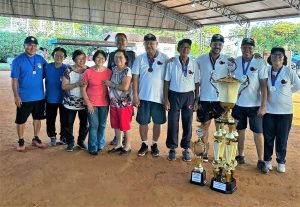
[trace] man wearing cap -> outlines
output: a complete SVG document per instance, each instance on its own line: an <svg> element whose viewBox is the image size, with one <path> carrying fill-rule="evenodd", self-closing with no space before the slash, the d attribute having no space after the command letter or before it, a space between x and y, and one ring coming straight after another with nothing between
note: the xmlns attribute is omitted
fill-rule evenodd
<svg viewBox="0 0 300 207"><path fill-rule="evenodd" d="M12 79L12 89L14 94L15 102L17 109L16 118L15 122L17 125L17 131L19 139L17 146L17 151L25 151L25 145L24 136L25 124L30 114L32 114L33 120L34 136L32 140L32 145L40 148L44 147L44 145L38 136L40 131L41 125L41 120L45 118L45 111L44 90L43 83L44 67L46 64L46 62L42 56L36 54L38 42L36 38L32 36L28 36L24 42L24 46L25 52L17 56L12 63L11 77Z"/></svg>
<svg viewBox="0 0 300 207"><path fill-rule="evenodd" d="M210 81L211 76L216 80L226 76L228 72L227 65L229 58L221 53L223 47L224 41L224 37L219 34L213 34L210 45L211 49L209 53L199 56L196 60L198 64L200 72L200 96L198 104L197 117L197 121L201 122L201 126L204 130L203 135L203 140L206 145L206 151L203 156L203 161L208 163L208 132L211 121L211 119L215 119L220 117L224 111L220 104L218 96L216 92L217 85L213 85Z"/></svg>
<svg viewBox="0 0 300 207"><path fill-rule="evenodd" d="M236 60L237 68L234 72L236 78L240 80L242 83L239 90L239 96L235 106L232 111L232 116L238 120L237 128L239 136L238 139L238 156L235 157L239 165L245 163L244 149L245 133L247 126L248 119L249 123L250 129L253 133L255 143L258 157L257 168L260 170L265 170L263 160L263 154L262 117L266 112L267 90L267 78L268 78L266 62L261 58L255 58L253 53L255 48L255 41L251 38L244 38L241 44L241 48L242 56L237 57Z"/></svg>
<svg viewBox="0 0 300 207"><path fill-rule="evenodd" d="M135 51L127 50L128 42L126 34L122 33L117 33L115 36L115 43L117 47L117 49L125 50L125 52L128 58L127 66L131 69L132 69L132 66L136 57ZM108 62L108 66L107 67L112 70L112 68L116 66L114 59L115 51L114 51L109 54ZM112 141L109 143L112 145L117 145L117 139L115 136ZM125 140L126 139L123 139L123 143ZM134 115L134 110L133 113Z"/></svg>
<svg viewBox="0 0 300 207"><path fill-rule="evenodd" d="M152 117L153 125L153 136L151 150L151 154L155 157L159 156L159 151L157 146L157 142L161 132L161 124L164 124L166 121L166 115L164 107L164 102L163 91L165 72L167 64L168 58L166 55L157 50L157 45L158 45L156 37L151 33L144 36L144 45L146 52L138 56L134 62L132 70L133 78L133 100L134 104L138 109L136 120L140 124L139 129L140 134L142 141L141 149L137 152L139 156L144 156L148 151L148 126Z"/></svg>
<svg viewBox="0 0 300 207"><path fill-rule="evenodd" d="M192 60L189 56L192 42L190 39L183 39L178 42L177 49L179 56L173 61L168 63L164 83L164 104L165 108L168 112L168 125L166 145L170 149L169 154L167 159L171 161L176 159L176 149L178 145L179 117L181 112L183 133L180 145L183 150L182 153L182 157L183 161L192 161L189 152L191 136L192 136L192 127L193 111L196 110L199 92L199 71L197 63Z"/></svg>

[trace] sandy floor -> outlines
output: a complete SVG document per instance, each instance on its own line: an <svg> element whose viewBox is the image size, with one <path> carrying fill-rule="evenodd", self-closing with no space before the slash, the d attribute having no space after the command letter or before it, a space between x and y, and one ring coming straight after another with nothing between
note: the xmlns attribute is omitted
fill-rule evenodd
<svg viewBox="0 0 300 207"><path fill-rule="evenodd" d="M294 125L291 131L288 145L287 160L287 172L283 174L277 173L276 170L267 175L260 174L256 169L256 152L253 140L249 132L245 148L247 161L245 165L237 167L236 176L238 189L233 195L224 195L213 191L207 186L202 187L189 184L190 173L193 168L193 163L187 163L182 161L179 156L182 153L178 150L178 160L171 162L166 160L168 149L165 147L166 125L163 126L163 131L159 144L161 151L161 157L155 159L149 154L143 158L136 155L140 145L140 139L138 133L138 125L133 120L133 152L127 157L121 157L117 155L107 155L107 148L97 157L90 156L87 152L76 150L71 153L65 152L64 146L52 147L41 149L30 147L26 153L16 152L15 148L17 137L14 121L15 117L15 107L10 86L9 72L0 72L0 122L0 137L1 141L0 150L0 206L47 206L51 207L96 206L209 206L260 206L299 206L300 200L300 164L299 160L300 154L300 144L299 140L300 128L300 94L296 94L295 111ZM32 136L32 122L30 118L27 124L25 138L28 146ZM40 138L45 142L49 141L45 132L45 121L43 121ZM205 165L209 182L212 176L212 167L210 162ZM109 122L106 139L107 144L113 135ZM198 125L195 120L194 130ZM276 166L275 161L272 166Z"/></svg>

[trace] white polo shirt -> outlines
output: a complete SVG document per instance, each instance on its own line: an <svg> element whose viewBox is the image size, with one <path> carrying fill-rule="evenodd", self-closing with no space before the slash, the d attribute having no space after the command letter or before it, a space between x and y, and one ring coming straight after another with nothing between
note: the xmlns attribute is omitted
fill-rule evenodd
<svg viewBox="0 0 300 207"><path fill-rule="evenodd" d="M179 57L176 57L175 60L167 64L166 74L165 77L165 81L170 81L170 84L169 89L176 92L181 92L179 93L194 91L195 89L195 83L199 83L199 71L197 63L190 58L189 57L189 62L187 66L187 73L185 77L182 69L182 65L179 59Z"/></svg>
<svg viewBox="0 0 300 207"><path fill-rule="evenodd" d="M249 78L249 86L241 84L239 91L243 90L242 91L236 103L236 105L243 107L254 107L261 106L260 80L261 79L266 79L268 78L268 74L267 65L264 59L260 58L255 58L253 57L251 61L247 71L246 74ZM243 71L242 56L240 56L236 58L237 68L234 72L235 77L239 80L243 82ZM244 65L246 71L249 62L245 62ZM247 86L246 88L244 87ZM244 90L242 89L245 88Z"/></svg>
<svg viewBox="0 0 300 207"><path fill-rule="evenodd" d="M271 77L271 70L272 66L268 66L268 90L267 107L266 109L267 113L274 114L292 114L293 112L292 99L292 93L300 90L300 80L295 71L290 69L289 67L284 66L281 70L275 83L275 86L276 90L272 92L271 90L270 90L272 86Z"/></svg>
<svg viewBox="0 0 300 207"><path fill-rule="evenodd" d="M163 93L163 89L165 73L168 59L167 55L164 54L158 51L157 50L158 54L157 56L154 60L154 62L152 66L153 70L152 72L148 72L149 66L147 54L148 53L144 53L138 56L134 62L132 69L132 74L137 75L139 75L139 98L142 100L154 102L162 104L164 103Z"/></svg>
<svg viewBox="0 0 300 207"><path fill-rule="evenodd" d="M202 55L197 58L196 61L198 64L200 72L200 101L219 101L215 88L211 85L210 81L211 73L213 70L212 63L211 65L209 53L206 54ZM220 54L219 58L216 60L215 67L215 72L213 76L214 79L217 80L224 77L228 74L227 65L228 60L228 56ZM217 83L212 83L217 87L218 89L218 85Z"/></svg>

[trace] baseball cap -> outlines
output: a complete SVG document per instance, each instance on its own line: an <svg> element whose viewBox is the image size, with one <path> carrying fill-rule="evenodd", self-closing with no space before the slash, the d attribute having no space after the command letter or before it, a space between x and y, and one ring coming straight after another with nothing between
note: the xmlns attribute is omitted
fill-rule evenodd
<svg viewBox="0 0 300 207"><path fill-rule="evenodd" d="M214 34L211 39L211 42L215 42L219 41L224 43L224 37L222 35L218 34Z"/></svg>
<svg viewBox="0 0 300 207"><path fill-rule="evenodd" d="M34 44L38 44L38 40L34 37L33 36L29 36L25 38L24 43L25 44L29 44L33 43Z"/></svg>
<svg viewBox="0 0 300 207"><path fill-rule="evenodd" d="M154 35L150 33L144 36L144 41L157 41L157 40L155 36L156 35Z"/></svg>
<svg viewBox="0 0 300 207"><path fill-rule="evenodd" d="M255 42L254 39L250 38L243 38L241 45L243 46L244 45L248 45L255 46Z"/></svg>

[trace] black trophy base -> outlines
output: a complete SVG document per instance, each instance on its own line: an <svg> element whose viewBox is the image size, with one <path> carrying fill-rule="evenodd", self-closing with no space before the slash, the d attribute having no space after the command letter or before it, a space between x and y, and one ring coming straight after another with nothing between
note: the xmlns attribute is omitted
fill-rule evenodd
<svg viewBox="0 0 300 207"><path fill-rule="evenodd" d="M204 169L203 172L201 172L197 170L194 169L191 173L191 176L190 183L197 185L203 186L207 183L206 176L206 172Z"/></svg>
<svg viewBox="0 0 300 207"><path fill-rule="evenodd" d="M226 194L231 194L237 190L236 181L233 177L231 181L232 182L224 183L219 181L218 182L216 178L212 178L210 188L215 191Z"/></svg>

